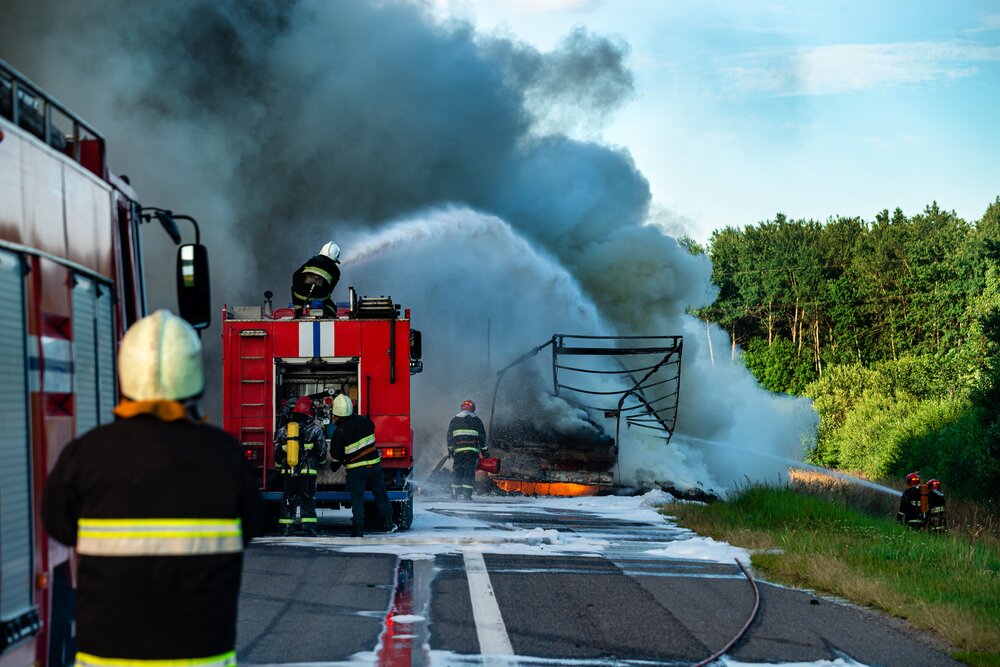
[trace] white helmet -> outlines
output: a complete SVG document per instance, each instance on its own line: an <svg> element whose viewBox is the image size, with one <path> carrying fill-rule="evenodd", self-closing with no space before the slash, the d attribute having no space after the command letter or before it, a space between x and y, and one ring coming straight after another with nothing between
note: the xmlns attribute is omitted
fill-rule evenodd
<svg viewBox="0 0 1000 667"><path fill-rule="evenodd" d="M339 246L331 241L325 244L319 253L329 258L335 262L339 262L339 258L341 253Z"/></svg>
<svg viewBox="0 0 1000 667"><path fill-rule="evenodd" d="M332 406L332 414L338 417L345 417L350 416L353 412L353 403L349 397L345 394L339 394L333 399Z"/></svg>
<svg viewBox="0 0 1000 667"><path fill-rule="evenodd" d="M195 330L184 320L164 308L135 322L124 335L119 352L119 376L121 393L128 398L138 401L153 400L184 400L199 396L205 389L201 345Z"/></svg>

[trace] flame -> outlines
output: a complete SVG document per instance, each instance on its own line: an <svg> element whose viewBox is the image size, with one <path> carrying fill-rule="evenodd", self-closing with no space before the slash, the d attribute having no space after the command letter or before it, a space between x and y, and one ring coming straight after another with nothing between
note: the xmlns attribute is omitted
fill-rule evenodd
<svg viewBox="0 0 1000 667"><path fill-rule="evenodd" d="M519 492L527 496L543 495L554 496L589 496L596 495L600 490L601 486L572 483L540 482L494 479L494 483L503 490L509 492Z"/></svg>

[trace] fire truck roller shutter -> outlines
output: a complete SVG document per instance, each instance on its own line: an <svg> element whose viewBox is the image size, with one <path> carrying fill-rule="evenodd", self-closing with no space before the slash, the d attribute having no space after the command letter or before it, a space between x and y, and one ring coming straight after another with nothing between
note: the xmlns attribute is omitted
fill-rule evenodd
<svg viewBox="0 0 1000 667"><path fill-rule="evenodd" d="M28 416L27 349L22 258L14 253L0 251L0 302L5 303L5 316L0 319L0 339L6 348L6 353L0 356L0 372L5 380L0 385L0 459L0 546L0 620L7 621L16 619L31 611L32 605L33 560L31 519L33 515L31 499L29 456L30 449Z"/></svg>
<svg viewBox="0 0 1000 667"><path fill-rule="evenodd" d="M117 393L115 387L115 360L116 344L113 326L113 301L110 288L85 276L74 275L75 284L72 291L73 361L73 390L75 397L76 436L80 436L98 425L113 421L113 410L117 401Z"/></svg>

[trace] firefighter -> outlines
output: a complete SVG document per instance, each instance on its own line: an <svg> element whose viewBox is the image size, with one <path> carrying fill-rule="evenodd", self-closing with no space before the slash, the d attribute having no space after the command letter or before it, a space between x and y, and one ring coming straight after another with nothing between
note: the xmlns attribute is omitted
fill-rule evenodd
<svg viewBox="0 0 1000 667"><path fill-rule="evenodd" d="M336 426L330 441L331 470L336 472L343 464L346 468L347 488L351 496L352 514L352 537L363 537L365 521L364 496L366 488L372 491L382 524L389 533L397 529L392 521L390 504L385 486L379 449L377 449L373 422L365 416L354 414L354 404L346 394L339 394L333 399L331 413Z"/></svg>
<svg viewBox="0 0 1000 667"><path fill-rule="evenodd" d="M453 417L448 427L447 440L448 455L454 459L451 489L453 499L462 496L467 500L472 498L476 468L480 456L488 456L485 429L482 420L475 415L476 406L473 400L464 400L460 406L460 412Z"/></svg>
<svg viewBox="0 0 1000 667"><path fill-rule="evenodd" d="M927 482L928 492L928 511L926 519L926 525L929 531L934 532L942 532L946 530L945 498L943 493L940 489L941 485L940 481L932 479Z"/></svg>
<svg viewBox="0 0 1000 667"><path fill-rule="evenodd" d="M114 410L117 419L75 439L64 448L45 486L41 515L49 535L78 553L76 628L77 666L149 664L234 666L237 608L244 548L259 528L262 512L258 484L235 439L197 417L198 400L205 388L200 340L187 322L162 309L136 322L121 340L118 370L122 400Z"/></svg>
<svg viewBox="0 0 1000 667"><path fill-rule="evenodd" d="M329 241L322 248L319 254L311 258L293 274L291 290L295 317L303 316L303 308L316 299L322 303L323 317L336 317L336 307L332 299L332 293L338 282L340 275L339 265L340 247Z"/></svg>
<svg viewBox="0 0 1000 667"><path fill-rule="evenodd" d="M275 435L274 459L281 472L283 480L283 497L279 521L284 535L290 535L295 519L296 510L300 509L301 525L308 536L315 538L317 522L315 495L316 491L318 468L326 460L327 442L322 429L316 422L313 415L313 400L306 395L296 401L289 417L289 423L293 421L299 426L298 441L299 453L296 465L289 465L288 454L288 424L281 427Z"/></svg>
<svg viewBox="0 0 1000 667"><path fill-rule="evenodd" d="M921 507L921 497L920 478L918 474L914 473L910 473L906 477L907 488L903 492L897 514L897 521L915 530L921 529L924 523L924 514Z"/></svg>

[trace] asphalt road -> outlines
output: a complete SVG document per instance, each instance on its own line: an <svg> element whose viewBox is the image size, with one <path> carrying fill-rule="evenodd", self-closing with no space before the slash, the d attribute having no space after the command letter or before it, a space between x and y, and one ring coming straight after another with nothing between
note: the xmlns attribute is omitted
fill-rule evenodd
<svg viewBox="0 0 1000 667"><path fill-rule="evenodd" d="M413 531L351 539L346 512L323 515L321 538L263 538L247 550L239 629L239 659L242 664L315 663L361 665L691 665L711 655L734 636L750 615L754 600L752 588L734 561L701 553L689 559L665 555L671 546L684 545L691 535L644 508L623 506L617 499L592 499L577 509L570 500L552 503L504 498L461 503L438 500L420 500ZM881 614L758 581L762 603L754 623L726 658L731 663L833 662L838 665L958 665L949 657L925 644L920 636Z"/></svg>

